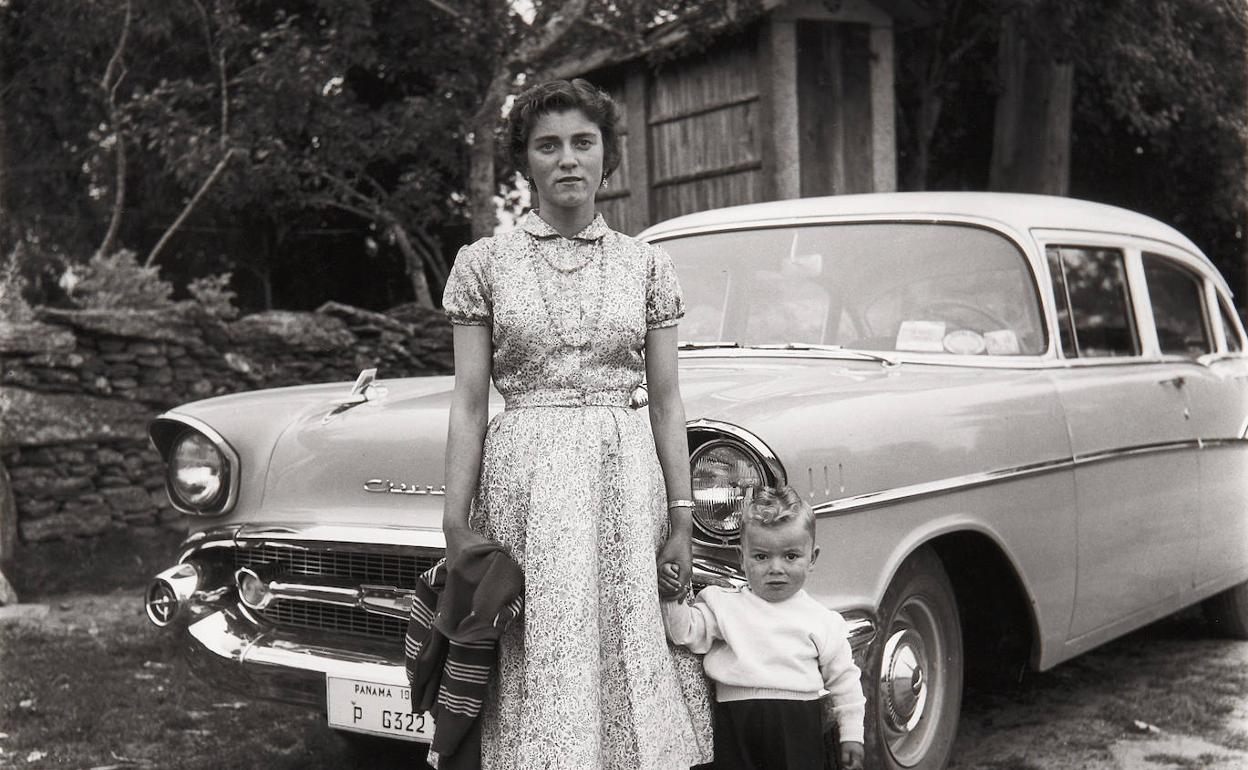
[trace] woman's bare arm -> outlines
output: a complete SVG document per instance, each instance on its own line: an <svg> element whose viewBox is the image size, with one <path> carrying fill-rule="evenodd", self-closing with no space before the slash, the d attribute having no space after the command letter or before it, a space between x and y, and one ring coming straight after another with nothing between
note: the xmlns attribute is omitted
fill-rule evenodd
<svg viewBox="0 0 1248 770"><path fill-rule="evenodd" d="M646 339L646 366L650 421L669 501L691 499L691 485L684 409L679 390L677 340L677 329L673 326L649 330ZM668 562L676 563L680 569L679 579L682 586L688 585L691 574L691 543L692 521L690 507L679 507L669 511L671 526L669 536L658 557L659 565Z"/></svg>
<svg viewBox="0 0 1248 770"><path fill-rule="evenodd" d="M457 324L453 327L455 382L450 412L445 460L445 478L446 493L442 526L446 538L448 563L453 563L465 545L485 539L468 529L469 508L479 482L484 439L488 418L488 403L492 357L491 327Z"/></svg>

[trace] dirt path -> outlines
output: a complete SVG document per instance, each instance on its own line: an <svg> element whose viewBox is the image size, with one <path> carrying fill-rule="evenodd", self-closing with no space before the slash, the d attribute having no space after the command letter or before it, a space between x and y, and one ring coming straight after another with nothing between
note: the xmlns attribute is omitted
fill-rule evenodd
<svg viewBox="0 0 1248 770"><path fill-rule="evenodd" d="M1248 642L1209 638L1198 613L1189 612L1162 621L1041 674L1029 674L1019 686L988 691L972 688L966 693L962 722L951 768L959 770L1169 770L1173 768L1248 769Z"/></svg>
<svg viewBox="0 0 1248 770"><path fill-rule="evenodd" d="M212 689L188 677L171 640L146 623L136 591L60 598L23 619L5 621L0 607L0 768L63 767L121 770L128 768L410 768L418 765L416 747L369 745L360 753L326 729L321 716L303 709L250 700ZM1171 618L1045 673L1028 675L1021 684L992 690L968 688L951 770L1165 770L1248 768L1248 642L1208 639L1197 615Z"/></svg>

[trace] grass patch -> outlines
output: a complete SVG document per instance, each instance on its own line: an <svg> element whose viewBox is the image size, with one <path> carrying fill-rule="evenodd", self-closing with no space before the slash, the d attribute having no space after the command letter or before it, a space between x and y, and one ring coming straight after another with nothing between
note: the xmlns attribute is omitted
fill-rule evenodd
<svg viewBox="0 0 1248 770"><path fill-rule="evenodd" d="M179 658L173 638L148 625L135 598L132 611L117 619L97 618L57 608L57 624L0 626L0 724L9 737L0 742L0 767L24 767L32 751L46 754L36 766L93 767L116 765L157 768L174 767L202 770L225 768L323 769L362 766L373 768L423 767L423 747L413 744L376 743L361 749L341 739L326 727L323 715L303 708L252 700L216 690L194 679Z"/></svg>

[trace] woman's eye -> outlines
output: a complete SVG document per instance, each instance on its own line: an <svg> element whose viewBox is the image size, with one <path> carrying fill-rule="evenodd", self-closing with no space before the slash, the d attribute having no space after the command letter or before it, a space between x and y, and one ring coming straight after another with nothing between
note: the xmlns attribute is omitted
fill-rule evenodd
<svg viewBox="0 0 1248 770"><path fill-rule="evenodd" d="M584 149L588 149L593 146L593 141L589 139L580 139L577 144L579 148Z"/></svg>

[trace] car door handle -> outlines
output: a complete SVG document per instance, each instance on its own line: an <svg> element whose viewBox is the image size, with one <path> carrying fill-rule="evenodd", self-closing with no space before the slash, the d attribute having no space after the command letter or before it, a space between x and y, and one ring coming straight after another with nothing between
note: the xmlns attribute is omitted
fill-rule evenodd
<svg viewBox="0 0 1248 770"><path fill-rule="evenodd" d="M1175 377L1159 381L1159 384L1165 386L1171 386L1177 389L1180 389L1184 387L1186 383L1185 377L1181 376L1175 376Z"/></svg>

